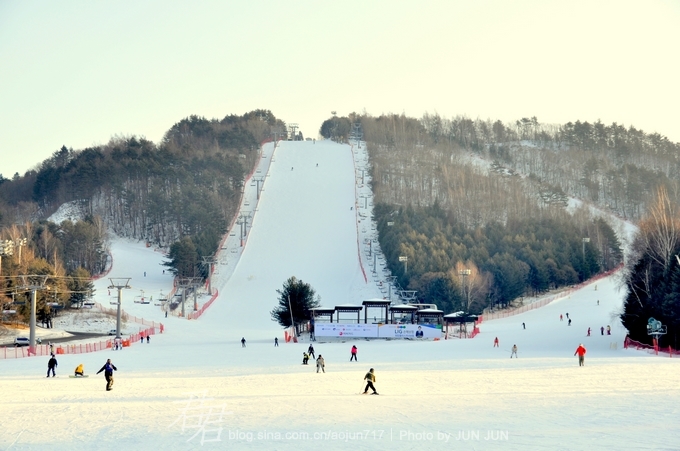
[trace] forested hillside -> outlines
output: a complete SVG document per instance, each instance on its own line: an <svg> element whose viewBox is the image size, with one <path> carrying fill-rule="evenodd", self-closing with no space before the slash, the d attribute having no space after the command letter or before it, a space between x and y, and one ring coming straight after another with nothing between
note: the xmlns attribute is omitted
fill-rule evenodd
<svg viewBox="0 0 680 451"><path fill-rule="evenodd" d="M258 162L260 143L272 137L272 132L285 136L286 125L267 110L256 110L240 116L230 115L220 120L191 116L173 125L158 144L135 136L114 138L106 145L74 150L64 146L35 169L9 180L0 177L0 250L2 275L0 301L17 293L17 274L35 274L36 269L27 265L35 260L40 262L40 274L63 277L69 275L73 283L103 271L106 263L107 229L121 236L142 240L170 250L170 270L181 276L200 276L207 269L199 265L202 256L212 256L238 207L245 176ZM68 220L56 225L43 220L67 202L77 209L75 222ZM24 251L24 262L20 263L11 249L15 245ZM78 303L78 296L65 295L62 289L60 301L72 300ZM40 308L46 311L45 301L39 299ZM177 262L178 254L186 261Z"/></svg>

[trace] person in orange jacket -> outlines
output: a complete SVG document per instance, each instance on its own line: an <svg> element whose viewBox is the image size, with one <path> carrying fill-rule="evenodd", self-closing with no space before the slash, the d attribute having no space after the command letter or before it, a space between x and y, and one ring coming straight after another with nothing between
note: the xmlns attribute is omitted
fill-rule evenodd
<svg viewBox="0 0 680 451"><path fill-rule="evenodd" d="M586 350L583 344L579 344L579 345L574 354L575 357L578 353L579 365L580 366L584 366L584 357L586 353Z"/></svg>

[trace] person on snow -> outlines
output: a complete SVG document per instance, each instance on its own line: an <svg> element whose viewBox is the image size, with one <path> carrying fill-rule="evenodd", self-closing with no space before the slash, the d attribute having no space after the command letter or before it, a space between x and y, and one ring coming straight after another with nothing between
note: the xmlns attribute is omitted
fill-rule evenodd
<svg viewBox="0 0 680 451"><path fill-rule="evenodd" d="M309 360L309 355L305 352L303 352L303 359L302 363L303 365L307 365Z"/></svg>
<svg viewBox="0 0 680 451"><path fill-rule="evenodd" d="M246 347L246 341L244 337L242 337L241 341L242 347Z"/></svg>
<svg viewBox="0 0 680 451"><path fill-rule="evenodd" d="M48 361L48 365L47 376L45 377L50 377L50 372L52 372L52 377L55 377L55 369L58 365L56 358L55 358L54 354L52 354L50 360Z"/></svg>
<svg viewBox="0 0 680 451"><path fill-rule="evenodd" d="M518 358L517 352L517 348L516 344L514 344L511 351L511 357L512 359L513 355L517 358Z"/></svg>
<svg viewBox="0 0 680 451"><path fill-rule="evenodd" d="M84 377L84 366L81 362L75 369L74 374L75 377Z"/></svg>
<svg viewBox="0 0 680 451"><path fill-rule="evenodd" d="M601 330L601 335L604 335L604 328L602 325Z"/></svg>
<svg viewBox="0 0 680 451"><path fill-rule="evenodd" d="M106 382L107 380L106 391L112 390L112 386L114 382L113 373L114 370L117 371L117 368L112 364L110 359L107 359L107 361L104 365L96 374L98 374L104 371L105 378Z"/></svg>
<svg viewBox="0 0 680 451"><path fill-rule="evenodd" d="M276 347L278 347L279 346L278 342L278 338L276 337L275 336L274 345Z"/></svg>
<svg viewBox="0 0 680 451"><path fill-rule="evenodd" d="M569 319L569 315L567 312L566 315L567 319Z"/></svg>
<svg viewBox="0 0 680 451"><path fill-rule="evenodd" d="M150 335L148 335L147 334L146 339L147 344L149 344L150 340Z"/></svg>
<svg viewBox="0 0 680 451"><path fill-rule="evenodd" d="M494 342L494 347L499 347L499 341L498 337L495 337Z"/></svg>
<svg viewBox="0 0 680 451"><path fill-rule="evenodd" d="M563 321L563 316L564 315L560 314L560 321Z"/></svg>
<svg viewBox="0 0 680 451"><path fill-rule="evenodd" d="M524 330L526 329L525 323L523 321L522 325Z"/></svg>
<svg viewBox="0 0 680 451"><path fill-rule="evenodd" d="M578 353L578 356L579 366L584 366L584 357L586 353L586 348L582 345L584 344L579 344L579 345L574 354L575 357Z"/></svg>
<svg viewBox="0 0 680 451"><path fill-rule="evenodd" d="M572 321L570 318L568 321L568 326L570 326Z"/></svg>
<svg viewBox="0 0 680 451"><path fill-rule="evenodd" d="M378 394L373 384L374 383L376 379L375 378L374 370L372 367L366 375L365 375L364 379L367 383L367 384L363 393L365 395L370 387L374 393L371 393L376 395Z"/></svg>
<svg viewBox="0 0 680 451"><path fill-rule="evenodd" d="M308 348L308 354L312 357L310 358L315 358L315 356L314 349L312 344L310 344Z"/></svg>
<svg viewBox="0 0 680 451"><path fill-rule="evenodd" d="M321 369L324 374L325 372L325 362L321 354L320 354L318 358L316 360L317 371L316 372L318 373L320 369Z"/></svg>
<svg viewBox="0 0 680 451"><path fill-rule="evenodd" d="M607 329L607 335L611 335L611 328L608 324Z"/></svg>
<svg viewBox="0 0 680 451"><path fill-rule="evenodd" d="M587 336L590 337L591 335L591 328L589 327L587 331Z"/></svg>
<svg viewBox="0 0 680 451"><path fill-rule="evenodd" d="M358 350L356 346L354 344L351 349L351 352L350 363L352 360L357 361L357 352Z"/></svg>

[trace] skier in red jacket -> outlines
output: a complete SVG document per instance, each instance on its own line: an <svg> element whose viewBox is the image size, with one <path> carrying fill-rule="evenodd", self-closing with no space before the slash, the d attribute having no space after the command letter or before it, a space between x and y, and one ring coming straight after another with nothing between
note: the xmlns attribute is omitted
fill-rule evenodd
<svg viewBox="0 0 680 451"><path fill-rule="evenodd" d="M578 353L579 365L580 366L584 366L584 357L586 353L586 350L582 343L581 343L574 353L575 357Z"/></svg>

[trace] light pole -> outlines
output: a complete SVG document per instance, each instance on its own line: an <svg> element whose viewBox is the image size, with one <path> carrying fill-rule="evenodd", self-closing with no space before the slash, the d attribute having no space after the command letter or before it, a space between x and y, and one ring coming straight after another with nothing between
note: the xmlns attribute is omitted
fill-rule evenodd
<svg viewBox="0 0 680 451"><path fill-rule="evenodd" d="M14 247L14 242L11 240L3 240L5 241L0 241L0 276L2 273L2 256L9 256L13 255Z"/></svg>
<svg viewBox="0 0 680 451"><path fill-rule="evenodd" d="M408 257L406 256L399 256L399 258L398 258L400 262L404 262L405 270L405 276L407 273L407 267Z"/></svg>
<svg viewBox="0 0 680 451"><path fill-rule="evenodd" d="M585 244L590 242L590 238L586 237L582 238L582 253L583 261L584 279L585 277Z"/></svg>
<svg viewBox="0 0 680 451"><path fill-rule="evenodd" d="M121 339L121 331L122 293L123 288L129 289L132 287L128 284L131 278L110 278L111 284L108 288L115 288L118 290L117 301L117 316L116 335L116 339Z"/></svg>
<svg viewBox="0 0 680 451"><path fill-rule="evenodd" d="M462 286L463 292L463 297L466 303L466 309L465 313L468 314L469 312L469 290L466 290L466 278L471 275L471 270L469 269L463 269L459 270L459 275L461 275L463 280Z"/></svg>

